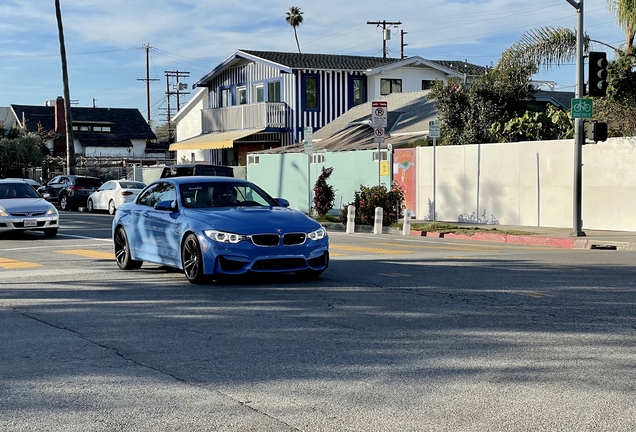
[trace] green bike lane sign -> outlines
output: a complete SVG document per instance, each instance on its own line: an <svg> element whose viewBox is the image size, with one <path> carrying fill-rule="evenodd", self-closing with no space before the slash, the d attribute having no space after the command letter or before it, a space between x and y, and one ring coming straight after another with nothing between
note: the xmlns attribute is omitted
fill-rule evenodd
<svg viewBox="0 0 636 432"><path fill-rule="evenodd" d="M575 119L576 118L592 118L593 112L593 99L577 98L573 98L571 101L571 117Z"/></svg>

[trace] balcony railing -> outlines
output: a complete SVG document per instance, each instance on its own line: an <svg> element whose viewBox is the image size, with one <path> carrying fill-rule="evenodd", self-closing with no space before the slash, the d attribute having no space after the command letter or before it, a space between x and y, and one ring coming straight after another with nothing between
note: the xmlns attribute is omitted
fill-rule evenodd
<svg viewBox="0 0 636 432"><path fill-rule="evenodd" d="M233 130L268 128L287 128L287 115L288 109L286 104L281 102L264 102L255 104L241 105L221 108L202 110L202 121L203 131L208 132L219 132Z"/></svg>

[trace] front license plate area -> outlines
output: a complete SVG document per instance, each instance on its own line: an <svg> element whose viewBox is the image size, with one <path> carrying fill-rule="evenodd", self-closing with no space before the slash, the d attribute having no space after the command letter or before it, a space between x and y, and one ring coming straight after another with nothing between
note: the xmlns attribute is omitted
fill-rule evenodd
<svg viewBox="0 0 636 432"><path fill-rule="evenodd" d="M37 227L37 220L29 219L25 220L24 221L24 227Z"/></svg>

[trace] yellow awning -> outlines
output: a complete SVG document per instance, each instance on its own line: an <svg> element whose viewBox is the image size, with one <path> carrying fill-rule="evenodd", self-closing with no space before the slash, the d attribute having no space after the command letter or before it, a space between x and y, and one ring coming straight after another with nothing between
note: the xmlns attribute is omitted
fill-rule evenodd
<svg viewBox="0 0 636 432"><path fill-rule="evenodd" d="M180 150L194 150L215 149L232 148L235 140L263 131L265 129L249 129L245 130L239 130L202 134L198 136L174 143L169 146L169 151Z"/></svg>

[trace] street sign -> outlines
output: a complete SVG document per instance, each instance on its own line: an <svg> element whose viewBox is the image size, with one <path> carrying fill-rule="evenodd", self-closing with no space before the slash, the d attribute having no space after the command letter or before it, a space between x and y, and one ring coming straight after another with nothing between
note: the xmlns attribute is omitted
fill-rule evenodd
<svg viewBox="0 0 636 432"><path fill-rule="evenodd" d="M577 98L573 98L571 101L571 118L592 118L593 114L593 99Z"/></svg>
<svg viewBox="0 0 636 432"><path fill-rule="evenodd" d="M377 143L384 143L385 137L385 129L381 127L375 127L374 130L374 142Z"/></svg>
<svg viewBox="0 0 636 432"><path fill-rule="evenodd" d="M311 155L313 151L313 131L312 127L305 127L304 130L304 153L308 155Z"/></svg>
<svg viewBox="0 0 636 432"><path fill-rule="evenodd" d="M372 101L372 126L375 128L386 128L388 124L387 122L388 116L388 101Z"/></svg>
<svg viewBox="0 0 636 432"><path fill-rule="evenodd" d="M440 138L440 122L438 121L429 121L429 137L434 138Z"/></svg>

